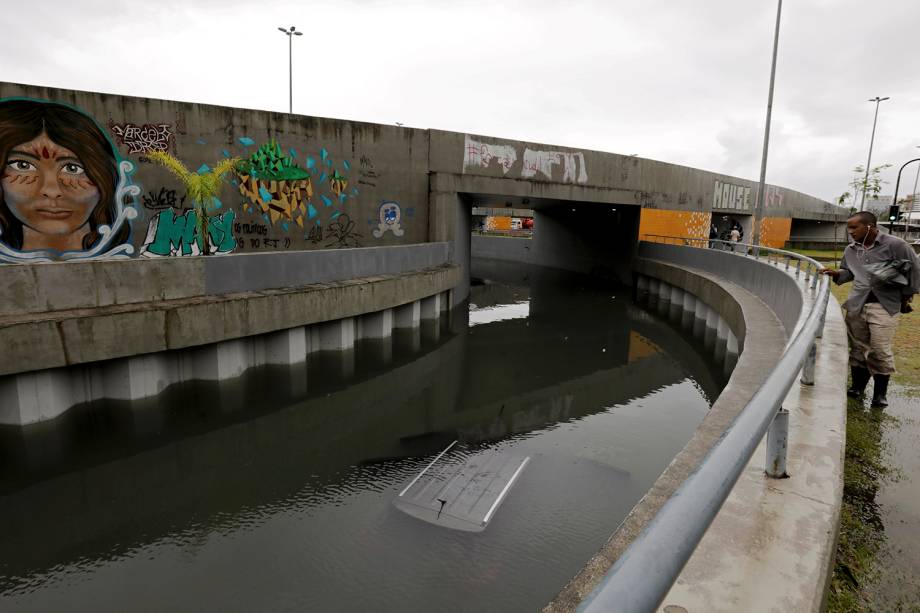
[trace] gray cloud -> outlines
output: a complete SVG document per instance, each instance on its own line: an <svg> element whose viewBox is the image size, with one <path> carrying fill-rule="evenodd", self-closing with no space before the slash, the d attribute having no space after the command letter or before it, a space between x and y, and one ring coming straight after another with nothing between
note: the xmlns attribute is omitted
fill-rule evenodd
<svg viewBox="0 0 920 613"><path fill-rule="evenodd" d="M756 179L759 173L775 9L773 2L579 1L562 4L545 0L527 2L356 0L318 6L295 1L165 0L154 4L89 0L78 3L36 3L21 11L4 11L0 80L237 106L287 110L287 40L274 28L294 24L304 33L294 46L295 112L464 131L630 154ZM858 0L802 0L784 5L767 180L829 200L844 191L854 165L865 162L873 109L867 98L891 95L881 109L874 161L899 165L914 155L920 142L920 90L911 68L920 4L901 0L877 0L870 9ZM893 190L895 167L884 174Z"/></svg>

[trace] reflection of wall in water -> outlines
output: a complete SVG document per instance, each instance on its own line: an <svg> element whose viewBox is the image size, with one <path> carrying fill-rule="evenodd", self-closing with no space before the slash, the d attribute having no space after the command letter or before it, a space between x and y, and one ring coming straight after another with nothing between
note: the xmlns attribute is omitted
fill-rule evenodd
<svg viewBox="0 0 920 613"><path fill-rule="evenodd" d="M147 431L149 416L123 412L122 421L112 435L117 441L106 450L93 443L80 445L79 435L86 422L66 432L60 422L53 432L43 423L40 431L22 429L16 463L34 466L31 481L16 482L7 476L0 502L0 523L5 527L0 542L0 559L5 560L4 575L13 576L33 573L62 562L60 552L71 551L75 557L107 555L144 544L189 524L208 531L247 509L290 498L306 486L317 489L316 504L325 502L323 492L344 478L342 468L377 458L393 458L431 454L443 447L445 436L432 431L431 423L449 423L460 380L466 337L459 334L418 359L385 373L327 395L296 402L282 408L268 407L268 413L238 415L236 421L204 415L189 423L175 424L168 413L161 417L161 432ZM137 542L137 525L143 525L145 541ZM132 441L130 428L135 425L144 430ZM73 470L78 465L80 470L42 478L52 472ZM3 443L7 453L13 452L11 441Z"/></svg>

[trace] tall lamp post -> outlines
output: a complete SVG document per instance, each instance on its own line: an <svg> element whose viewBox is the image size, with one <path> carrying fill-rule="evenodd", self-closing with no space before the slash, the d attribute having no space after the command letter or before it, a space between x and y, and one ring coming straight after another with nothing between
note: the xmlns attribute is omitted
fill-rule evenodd
<svg viewBox="0 0 920 613"><path fill-rule="evenodd" d="M778 0L777 12L772 59L767 108L765 132L759 186L756 197L752 222L753 228L752 243L756 246L760 245L761 232L760 228L762 220L765 196L765 179L772 110L779 32L782 4L782 0ZM756 254L760 249L755 249Z"/></svg>
<svg viewBox="0 0 920 613"><path fill-rule="evenodd" d="M881 101L887 100L891 97L876 97L867 101L872 102L876 102L876 106L871 137L868 157L865 171L866 171L864 180L861 200L860 211L864 211L865 197L868 185L868 178L870 170L872 152L876 127L879 105Z"/></svg>
<svg viewBox="0 0 920 613"><path fill-rule="evenodd" d="M289 39L289 113L292 113L292 42L293 36L301 36L303 32L296 31L296 26L291 26L289 30L279 26L278 30L285 34Z"/></svg>

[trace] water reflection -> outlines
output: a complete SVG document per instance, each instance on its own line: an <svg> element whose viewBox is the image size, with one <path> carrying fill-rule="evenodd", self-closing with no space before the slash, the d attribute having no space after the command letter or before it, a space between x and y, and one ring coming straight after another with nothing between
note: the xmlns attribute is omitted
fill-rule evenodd
<svg viewBox="0 0 920 613"><path fill-rule="evenodd" d="M364 342L353 352L316 356L309 366L258 369L233 382L174 386L158 398L139 403L95 403L50 424L0 432L0 523L0 608L25 611L376 610L535 610L547 602L609 535L688 438L722 385L719 368L697 352L691 339L631 304L627 292L592 286L588 280L551 272L480 262L476 273L490 282L473 286L471 301L482 308L529 301L526 317L471 324L462 311L435 327L399 334L392 343ZM457 533L421 522L392 508L392 497L454 438L473 449L499 449L532 457L532 462L483 534Z"/></svg>

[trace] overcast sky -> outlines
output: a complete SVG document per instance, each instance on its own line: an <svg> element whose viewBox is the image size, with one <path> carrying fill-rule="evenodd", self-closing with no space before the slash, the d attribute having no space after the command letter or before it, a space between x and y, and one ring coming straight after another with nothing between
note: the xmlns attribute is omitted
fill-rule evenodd
<svg viewBox="0 0 920 613"><path fill-rule="evenodd" d="M646 157L752 179L759 177L776 7L776 0L606 0L602 1L360 0L334 2L206 0L2 2L8 8L0 13L0 81L281 111L288 105L288 39L276 28L293 25L305 34L293 40L294 109L296 113L482 134ZM832 201L848 188L853 166L866 163L875 105L868 98L890 96L880 107L872 164L891 163L883 193L893 193L897 168L920 152L920 0L786 0L783 7L767 181ZM917 163L906 168L900 193L912 192Z"/></svg>

